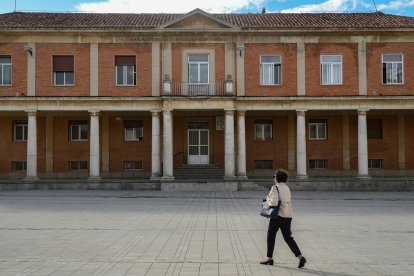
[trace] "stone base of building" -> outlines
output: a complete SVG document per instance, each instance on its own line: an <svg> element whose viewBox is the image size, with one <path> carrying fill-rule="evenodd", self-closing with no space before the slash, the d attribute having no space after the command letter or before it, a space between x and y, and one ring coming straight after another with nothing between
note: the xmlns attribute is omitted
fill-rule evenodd
<svg viewBox="0 0 414 276"><path fill-rule="evenodd" d="M156 181L148 179L103 179L99 182L91 182L86 179L73 179L69 180L51 179L40 179L35 182L26 182L23 180L4 180L0 181L0 191L15 190L154 190L184 192L224 192L247 191L267 191L273 183L270 179L249 178L245 180L227 181L219 180L193 181L189 180L185 181L176 180L168 181ZM379 178L375 177L363 179L355 177L347 178L314 178L310 177L306 179L300 179L292 178L288 184L293 191L414 191L414 177L407 177Z"/></svg>

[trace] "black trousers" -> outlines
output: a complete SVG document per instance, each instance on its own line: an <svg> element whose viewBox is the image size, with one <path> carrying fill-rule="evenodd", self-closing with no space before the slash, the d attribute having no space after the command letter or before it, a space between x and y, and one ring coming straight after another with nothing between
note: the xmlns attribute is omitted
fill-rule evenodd
<svg viewBox="0 0 414 276"><path fill-rule="evenodd" d="M291 224L292 218L285 218L279 216L278 219L270 219L268 228L267 237L267 257L273 257L273 254L277 232L280 228L284 239L287 244L293 253L296 257L301 255L299 248L292 236L291 228Z"/></svg>

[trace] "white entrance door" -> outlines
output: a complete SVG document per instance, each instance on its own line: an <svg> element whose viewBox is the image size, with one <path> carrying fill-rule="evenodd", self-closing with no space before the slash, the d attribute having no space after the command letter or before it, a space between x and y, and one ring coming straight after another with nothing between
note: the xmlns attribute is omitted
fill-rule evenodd
<svg viewBox="0 0 414 276"><path fill-rule="evenodd" d="M188 128L189 126L188 133L188 164L202 165L203 164L209 164L209 132L207 123L189 123ZM193 129L194 125L198 127L197 129ZM204 127L201 130L200 127Z"/></svg>

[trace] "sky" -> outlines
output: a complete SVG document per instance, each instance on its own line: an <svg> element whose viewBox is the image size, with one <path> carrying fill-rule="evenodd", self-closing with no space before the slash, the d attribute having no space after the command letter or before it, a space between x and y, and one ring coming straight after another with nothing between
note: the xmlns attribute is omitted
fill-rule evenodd
<svg viewBox="0 0 414 276"><path fill-rule="evenodd" d="M392 14L408 16L414 16L414 0L197 0L199 1L191 0L0 0L0 13L19 11L58 12L93 12L106 13L110 12L117 13L186 13L196 8L212 13L260 13L264 7L267 12L295 13L314 12L373 12L377 10L388 14Z"/></svg>

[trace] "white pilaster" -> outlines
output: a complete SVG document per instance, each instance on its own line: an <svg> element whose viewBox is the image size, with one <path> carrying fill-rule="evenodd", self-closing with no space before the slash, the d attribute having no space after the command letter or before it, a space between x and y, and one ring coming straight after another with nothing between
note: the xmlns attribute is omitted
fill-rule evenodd
<svg viewBox="0 0 414 276"><path fill-rule="evenodd" d="M101 179L100 176L100 155L99 126L99 111L94 110L96 111L89 111L90 115L90 169L88 181L98 181Z"/></svg>
<svg viewBox="0 0 414 276"><path fill-rule="evenodd" d="M306 131L305 114L306 110L298 110L297 113L297 174L296 178L307 178L306 154Z"/></svg>
<svg viewBox="0 0 414 276"><path fill-rule="evenodd" d="M28 46L31 50L31 54L28 52L27 74L27 96L36 96L36 68L36 43L30 42L32 43L28 43Z"/></svg>
<svg viewBox="0 0 414 276"><path fill-rule="evenodd" d="M367 70L366 49L366 44L365 40L360 40L358 43L358 68L359 88L359 95L367 95Z"/></svg>
<svg viewBox="0 0 414 276"><path fill-rule="evenodd" d="M305 58L305 44L303 43L297 43L297 95L300 96L304 96L306 93L306 77L305 79L306 74L305 65L306 67Z"/></svg>
<svg viewBox="0 0 414 276"><path fill-rule="evenodd" d="M232 109L230 110L225 110L225 174L224 178L227 179L234 179L235 177L235 153L234 148L235 150L234 139L234 110Z"/></svg>
<svg viewBox="0 0 414 276"><path fill-rule="evenodd" d="M358 177L361 178L367 178L369 177L368 170L368 156L367 133L367 125L366 114L369 110L358 110Z"/></svg>
<svg viewBox="0 0 414 276"><path fill-rule="evenodd" d="M38 180L37 173L37 111L26 111L28 115L28 128L27 151L27 175L24 181L32 182Z"/></svg>
<svg viewBox="0 0 414 276"><path fill-rule="evenodd" d="M90 96L98 96L99 94L99 60L98 45L97 43L94 43L90 44Z"/></svg>
<svg viewBox="0 0 414 276"><path fill-rule="evenodd" d="M151 111L152 115L152 169L151 180L158 180L160 177L161 172L160 169L160 110L153 110Z"/></svg>
<svg viewBox="0 0 414 276"><path fill-rule="evenodd" d="M164 109L162 110L163 114L163 174L162 179L168 180L172 180L174 179L173 172L173 146L172 123L172 110L170 109Z"/></svg>
<svg viewBox="0 0 414 276"><path fill-rule="evenodd" d="M237 52L236 56L237 56L236 60L237 72L237 96L245 96L245 58L244 60L245 52L245 44L243 43L238 43L237 46Z"/></svg>
<svg viewBox="0 0 414 276"><path fill-rule="evenodd" d="M160 42L152 42L152 96L160 96Z"/></svg>
<svg viewBox="0 0 414 276"><path fill-rule="evenodd" d="M240 179L247 179L246 172L246 150L245 129L245 115L246 111L244 110L239 110L238 112L237 110L238 116L238 159L237 166L238 164L237 177Z"/></svg>

